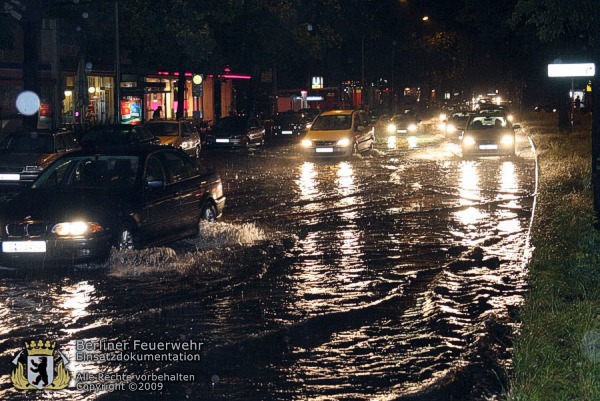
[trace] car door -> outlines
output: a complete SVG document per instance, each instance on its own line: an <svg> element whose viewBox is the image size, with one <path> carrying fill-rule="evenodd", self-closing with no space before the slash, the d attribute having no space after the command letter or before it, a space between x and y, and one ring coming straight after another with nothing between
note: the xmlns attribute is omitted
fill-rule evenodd
<svg viewBox="0 0 600 401"><path fill-rule="evenodd" d="M366 116L363 112L357 112L354 114L354 118L353 127L354 133L359 150L362 150L368 147L369 145L368 141L370 140L370 133Z"/></svg>
<svg viewBox="0 0 600 401"><path fill-rule="evenodd" d="M171 150L163 152L163 157L166 165L167 185L176 198L175 206L171 212L171 218L176 231L181 232L186 232L198 229L197 225L200 218L200 201L201 193L199 184L198 167L185 153L177 150Z"/></svg>
<svg viewBox="0 0 600 401"><path fill-rule="evenodd" d="M176 194L176 188L168 184L167 171L164 159L161 155L161 151L149 156L146 161L144 169L143 181L144 189L144 199L143 212L141 213L140 232L144 242L149 244L160 242L165 238L169 238L177 227L176 223L173 219L173 215L178 208L178 200Z"/></svg>

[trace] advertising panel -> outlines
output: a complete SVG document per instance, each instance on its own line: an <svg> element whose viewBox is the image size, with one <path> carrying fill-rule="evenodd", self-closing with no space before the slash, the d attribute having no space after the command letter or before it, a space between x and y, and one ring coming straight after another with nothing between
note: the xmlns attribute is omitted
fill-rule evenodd
<svg viewBox="0 0 600 401"><path fill-rule="evenodd" d="M142 106L141 108L142 101L141 96L131 95L121 97L121 120L123 124L128 124L137 125L142 124L143 120L142 111Z"/></svg>

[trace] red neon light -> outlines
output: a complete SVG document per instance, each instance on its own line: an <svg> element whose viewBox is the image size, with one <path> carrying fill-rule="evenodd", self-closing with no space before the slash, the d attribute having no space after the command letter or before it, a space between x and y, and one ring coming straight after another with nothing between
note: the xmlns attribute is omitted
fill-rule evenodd
<svg viewBox="0 0 600 401"><path fill-rule="evenodd" d="M223 74L218 76L221 78L230 79L243 79L247 80L251 79L251 76L246 75L228 74Z"/></svg>

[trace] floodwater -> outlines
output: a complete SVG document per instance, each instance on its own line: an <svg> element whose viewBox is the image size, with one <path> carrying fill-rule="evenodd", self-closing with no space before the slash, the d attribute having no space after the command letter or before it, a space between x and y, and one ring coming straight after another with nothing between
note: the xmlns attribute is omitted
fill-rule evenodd
<svg viewBox="0 0 600 401"><path fill-rule="evenodd" d="M528 234L535 204L536 174L535 156L525 135L519 133L516 157L491 157L462 160L458 145L433 134L391 148L380 138L374 152L345 159L325 160L305 159L293 143L248 150L207 150L202 161L217 168L223 181L228 204L221 222L202 225L200 238L184 240L167 247L114 253L108 263L53 270L0 270L0 392L0 399L117 400L460 400L500 399L511 370L511 334L518 326L518 308L527 289L525 264L529 254ZM27 341L47 338L57 342L72 377L68 388L60 390L15 390L11 381L12 361ZM132 348L140 343L193 345L180 360L136 360L141 355L170 357L168 350ZM104 344L105 348L78 354L79 348Z"/></svg>

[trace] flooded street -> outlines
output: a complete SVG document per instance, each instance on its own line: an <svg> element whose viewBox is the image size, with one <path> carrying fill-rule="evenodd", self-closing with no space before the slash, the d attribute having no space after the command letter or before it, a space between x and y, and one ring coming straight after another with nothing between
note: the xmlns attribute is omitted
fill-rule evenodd
<svg viewBox="0 0 600 401"><path fill-rule="evenodd" d="M200 237L149 250L114 252L109 263L52 270L0 271L0 400L125 400L463 400L492 399L502 393L510 367L510 335L526 286L529 229L534 207L536 184L535 156L526 135L517 134L517 157L461 158L459 145L434 134L391 148L380 137L373 152L344 159L323 160L303 158L295 144L278 144L250 150L205 150L201 159L220 173L228 203L219 224L202 224ZM10 377L11 361L29 339L55 340L67 358L72 377L69 389L44 393L14 390ZM101 342L131 344L135 341L203 344L190 354L197 360L157 361L81 360L76 354L78 344ZM76 385L87 380L81 374L106 375L117 384L114 374L193 374L193 380L159 380L150 376L146 381L161 385L133 391L110 388L92 389ZM117 356L120 350L101 350L97 354Z"/></svg>

